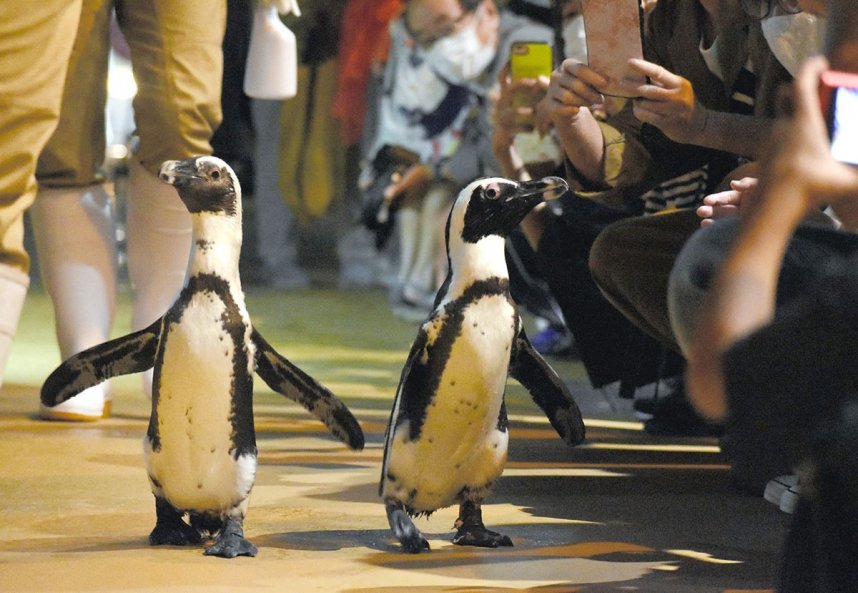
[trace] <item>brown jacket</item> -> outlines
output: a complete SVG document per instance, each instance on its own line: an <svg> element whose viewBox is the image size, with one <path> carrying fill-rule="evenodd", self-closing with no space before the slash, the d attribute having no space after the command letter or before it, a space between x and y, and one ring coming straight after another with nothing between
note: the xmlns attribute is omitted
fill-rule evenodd
<svg viewBox="0 0 858 593"><path fill-rule="evenodd" d="M730 111L731 90L743 66L750 60L756 76L755 114L760 117L773 117L777 88L792 79L770 51L763 36L759 22L747 22L722 32L719 46L724 49L733 48L734 52L721 51L720 57L724 82L710 72L699 51L702 24L706 15L698 0L660 0L649 17L644 46L646 59L660 65L691 82L698 100L707 108L722 111ZM571 165L567 163L570 176L581 183L580 196L598 200L610 207L637 213L640 207L640 196L659 183L710 163L713 171L725 173L738 164L740 156L671 141L655 127L641 123L632 113L632 104L629 100L621 111L600 124L605 141L605 152L602 184L598 186L584 182Z"/></svg>

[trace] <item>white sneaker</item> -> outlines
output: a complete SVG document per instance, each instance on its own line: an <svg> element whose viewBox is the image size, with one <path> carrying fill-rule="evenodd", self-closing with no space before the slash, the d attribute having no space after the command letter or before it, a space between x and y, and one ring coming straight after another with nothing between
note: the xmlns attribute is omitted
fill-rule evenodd
<svg viewBox="0 0 858 593"><path fill-rule="evenodd" d="M768 501L778 506L783 512L792 513L798 501L800 489L798 476L794 474L775 477L767 483L764 493L764 498Z"/></svg>
<svg viewBox="0 0 858 593"><path fill-rule="evenodd" d="M76 396L51 408L40 403L39 417L45 420L73 422L90 422L109 417L111 412L111 401L107 391L106 383L85 390Z"/></svg>
<svg viewBox="0 0 858 593"><path fill-rule="evenodd" d="M799 483L797 483L785 491L781 497L779 507L781 511L789 514L793 514L797 506L799 501L801 488Z"/></svg>

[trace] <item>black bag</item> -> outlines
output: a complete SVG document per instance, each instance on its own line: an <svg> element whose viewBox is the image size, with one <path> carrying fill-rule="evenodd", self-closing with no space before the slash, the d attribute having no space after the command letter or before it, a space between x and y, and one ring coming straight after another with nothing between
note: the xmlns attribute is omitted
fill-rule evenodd
<svg viewBox="0 0 858 593"><path fill-rule="evenodd" d="M367 228L375 232L376 238L375 243L377 248L381 249L386 243L392 233L394 224L393 215L397 209L399 200L389 200L384 195L384 190L409 168L419 161L416 154L400 147L384 146L377 154L372 165L375 172L374 179L370 186L363 190L360 220Z"/></svg>

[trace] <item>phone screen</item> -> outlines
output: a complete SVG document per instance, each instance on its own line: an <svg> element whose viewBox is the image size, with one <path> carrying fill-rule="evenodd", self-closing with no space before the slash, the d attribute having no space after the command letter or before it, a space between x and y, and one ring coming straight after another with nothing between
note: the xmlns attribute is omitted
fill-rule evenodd
<svg viewBox="0 0 858 593"><path fill-rule="evenodd" d="M541 76L550 77L553 67L552 47L549 43L541 42L514 42L511 48L510 59L510 75L513 80L518 80L528 78L537 78Z"/></svg>
<svg viewBox="0 0 858 593"><path fill-rule="evenodd" d="M842 162L858 166L858 88L838 87L833 90L830 109L829 128L831 140L831 153L833 157Z"/></svg>

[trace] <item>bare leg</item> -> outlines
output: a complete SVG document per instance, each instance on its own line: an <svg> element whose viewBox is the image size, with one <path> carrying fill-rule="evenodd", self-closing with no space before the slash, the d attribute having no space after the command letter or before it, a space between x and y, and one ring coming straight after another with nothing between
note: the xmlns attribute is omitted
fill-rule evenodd
<svg viewBox="0 0 858 593"><path fill-rule="evenodd" d="M430 549L428 542L425 538L415 526L400 502L388 498L385 503L388 520L393 534L398 538L402 545L404 550L410 553L419 553Z"/></svg>
<svg viewBox="0 0 858 593"><path fill-rule="evenodd" d="M458 530L452 541L457 545L466 545L495 548L501 546L513 546L509 537L486 529L482 521L481 504L470 501L466 501L460 504L459 516L454 525Z"/></svg>

